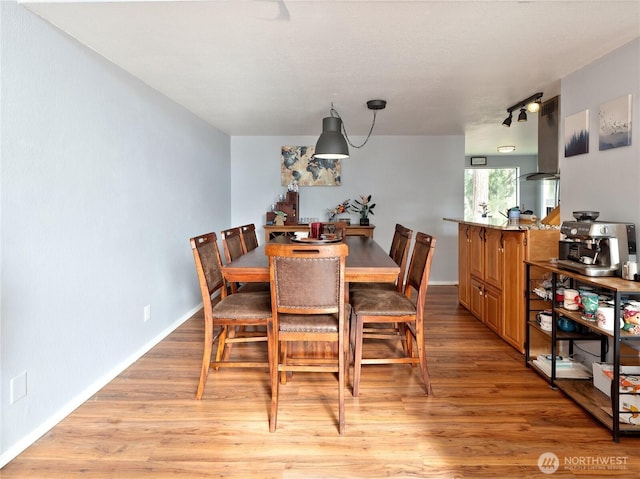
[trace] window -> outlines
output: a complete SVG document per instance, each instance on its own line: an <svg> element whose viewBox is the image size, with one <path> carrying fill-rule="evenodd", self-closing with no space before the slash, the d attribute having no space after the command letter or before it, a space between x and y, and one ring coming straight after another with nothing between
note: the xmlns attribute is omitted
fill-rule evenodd
<svg viewBox="0 0 640 479"><path fill-rule="evenodd" d="M471 168L465 169L464 201L464 218L480 217L484 212L488 216L501 217L500 212L506 213L509 208L519 205L519 192L518 183L519 168L512 167L508 168Z"/></svg>

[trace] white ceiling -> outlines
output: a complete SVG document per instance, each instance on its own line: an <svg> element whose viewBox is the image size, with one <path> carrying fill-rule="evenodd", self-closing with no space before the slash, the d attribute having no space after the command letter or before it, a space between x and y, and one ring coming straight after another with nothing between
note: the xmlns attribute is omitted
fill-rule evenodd
<svg viewBox="0 0 640 479"><path fill-rule="evenodd" d="M318 135L332 102L344 120L349 136L366 135L373 115L366 107L367 99L387 99L387 108L378 113L374 135L466 135L466 155L494 155L498 144L516 144L516 154L536 154L536 114L531 114L526 124L514 121L510 129L501 126L508 107L541 90L546 100L559 93L560 79L640 35L640 1L371 1L237 0L221 1L21 1L24 5L73 37L231 136Z"/></svg>

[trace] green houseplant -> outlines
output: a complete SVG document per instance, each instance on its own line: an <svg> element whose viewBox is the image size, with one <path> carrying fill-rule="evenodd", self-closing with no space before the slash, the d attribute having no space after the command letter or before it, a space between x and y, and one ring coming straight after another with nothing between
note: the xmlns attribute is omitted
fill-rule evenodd
<svg viewBox="0 0 640 479"><path fill-rule="evenodd" d="M352 211L358 213L360 217L360 225L365 226L369 226L369 214L373 215L374 214L373 210L377 204L371 202L372 195L366 196L362 195L359 200L354 200L355 204L352 205Z"/></svg>

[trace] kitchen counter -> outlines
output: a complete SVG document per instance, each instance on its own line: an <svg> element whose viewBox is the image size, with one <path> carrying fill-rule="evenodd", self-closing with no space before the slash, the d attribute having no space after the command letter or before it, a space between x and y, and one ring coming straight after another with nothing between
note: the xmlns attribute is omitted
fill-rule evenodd
<svg viewBox="0 0 640 479"><path fill-rule="evenodd" d="M559 230L561 226L555 225L550 225L542 224L539 220L533 221L521 220L516 223L511 223L506 218L486 217L477 217L461 219L457 218L445 218L443 220L469 225L489 228L508 231L544 230Z"/></svg>

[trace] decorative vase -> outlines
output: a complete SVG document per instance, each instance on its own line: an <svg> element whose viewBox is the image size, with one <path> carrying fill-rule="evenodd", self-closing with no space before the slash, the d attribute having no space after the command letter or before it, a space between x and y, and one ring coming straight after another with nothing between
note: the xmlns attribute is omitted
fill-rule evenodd
<svg viewBox="0 0 640 479"><path fill-rule="evenodd" d="M363 226L369 226L369 219L367 218L360 218L360 225Z"/></svg>

